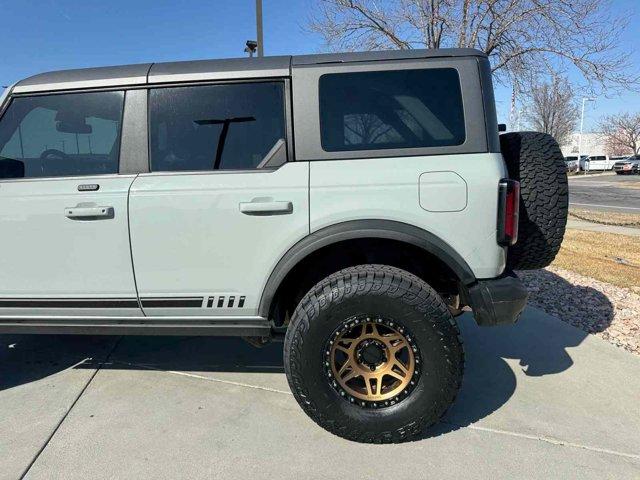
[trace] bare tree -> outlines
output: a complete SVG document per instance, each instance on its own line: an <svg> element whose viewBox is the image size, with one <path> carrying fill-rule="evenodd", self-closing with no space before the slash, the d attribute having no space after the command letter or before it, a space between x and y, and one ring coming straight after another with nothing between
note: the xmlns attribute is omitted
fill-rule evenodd
<svg viewBox="0 0 640 480"><path fill-rule="evenodd" d="M563 73L570 69L580 71L590 89L637 86L639 82L636 74L630 74L629 52L622 52L617 48L627 22L625 18L612 16L609 0L321 0L310 18L309 29L322 35L330 50L368 50L457 47L477 48L488 54L496 80L503 84L526 90L542 76Z"/></svg>
<svg viewBox="0 0 640 480"><path fill-rule="evenodd" d="M344 128L345 126L345 141L349 144L372 144L379 140L382 141L388 141L389 136L393 137L393 133L392 128L381 121L376 115L364 114L360 114L352 117L348 115L345 119Z"/></svg>
<svg viewBox="0 0 640 480"><path fill-rule="evenodd" d="M577 122L578 110L571 87L566 79L559 77L553 77L551 81L533 86L531 91L529 104L525 116L534 130L550 134L562 145L566 144L575 128Z"/></svg>
<svg viewBox="0 0 640 480"><path fill-rule="evenodd" d="M603 117L599 124L599 128L604 138L604 142L610 154L620 154L631 153L636 154L640 153L640 113L633 114L626 113L612 115Z"/></svg>
<svg viewBox="0 0 640 480"><path fill-rule="evenodd" d="M604 145L605 149L604 153L605 153L611 156L622 156L631 155L632 153L629 147L620 144L613 140L609 138L605 138Z"/></svg>

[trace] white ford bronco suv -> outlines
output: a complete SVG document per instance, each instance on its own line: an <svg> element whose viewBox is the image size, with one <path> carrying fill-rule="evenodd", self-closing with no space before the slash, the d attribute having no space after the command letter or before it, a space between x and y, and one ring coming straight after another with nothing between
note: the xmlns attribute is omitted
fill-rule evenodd
<svg viewBox="0 0 640 480"><path fill-rule="evenodd" d="M43 73L19 82L5 91L0 106L0 333L200 335L238 335L256 343L278 338L284 339L284 366L292 391L305 412L322 427L345 438L366 442L397 442L418 434L438 420L453 401L463 378L463 349L454 317L470 309L480 326L515 323L528 296L513 270L546 267L558 251L565 228L568 198L565 166L557 143L549 136L532 132L499 134L489 62L483 53L465 48L232 59L133 65Z"/></svg>

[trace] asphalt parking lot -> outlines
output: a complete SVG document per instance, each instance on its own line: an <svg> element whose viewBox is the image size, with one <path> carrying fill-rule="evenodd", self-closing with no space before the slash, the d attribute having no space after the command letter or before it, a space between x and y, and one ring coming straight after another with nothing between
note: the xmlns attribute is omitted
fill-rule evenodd
<svg viewBox="0 0 640 480"><path fill-rule="evenodd" d="M0 479L206 478L345 478L372 479L393 477L486 479L515 478L640 478L640 358L530 308L515 327L478 328L467 315L460 318L467 358L463 389L445 420L417 441L398 445L363 445L345 441L321 430L301 412L289 391L283 371L279 343L257 350L238 339L196 337L0 336Z"/></svg>
<svg viewBox="0 0 640 480"><path fill-rule="evenodd" d="M579 209L616 211L624 213L640 213L640 175L618 175L609 173L602 175L578 175L569 177L569 197L570 205Z"/></svg>

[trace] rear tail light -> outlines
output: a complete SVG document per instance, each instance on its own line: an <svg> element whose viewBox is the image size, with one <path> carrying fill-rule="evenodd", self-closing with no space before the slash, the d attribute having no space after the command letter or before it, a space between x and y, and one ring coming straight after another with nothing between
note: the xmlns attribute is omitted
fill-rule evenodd
<svg viewBox="0 0 640 480"><path fill-rule="evenodd" d="M518 236L519 205L520 189L520 185L518 181L507 179L502 179L499 183L498 216L497 235L497 240L500 245L506 246L510 246L516 243Z"/></svg>

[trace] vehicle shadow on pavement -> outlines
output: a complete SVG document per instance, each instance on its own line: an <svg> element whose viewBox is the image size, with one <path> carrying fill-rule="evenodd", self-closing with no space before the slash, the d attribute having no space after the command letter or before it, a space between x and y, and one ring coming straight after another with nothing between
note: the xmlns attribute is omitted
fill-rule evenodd
<svg viewBox="0 0 640 480"><path fill-rule="evenodd" d="M8 335L0 335L0 392L10 388L47 378L70 368L96 368L101 362L105 360L117 341L118 337L108 336L37 335Z"/></svg>
<svg viewBox="0 0 640 480"><path fill-rule="evenodd" d="M605 295L592 288L573 285L552 272L544 270L536 273L543 278L535 286L530 279L524 280L531 292L530 305L525 311L516 325L485 328L478 327L469 313L458 318L464 342L466 362L463 384L455 403L440 423L425 433L426 438L440 435L477 422L500 408L511 398L517 387L517 380L513 369L519 369L526 377L538 377L559 374L572 367L573 361L567 349L579 346L588 334L583 330L574 327L536 308L544 305L544 298L554 295L578 295L582 298L589 298L590 306L582 314L582 322L593 326L590 331L602 331L611 323L614 313L612 305ZM554 312L564 316L568 312Z"/></svg>
<svg viewBox="0 0 640 480"><path fill-rule="evenodd" d="M121 369L134 369L142 367L161 370L188 372L241 372L264 373L284 373L283 360L283 343L272 342L258 349L238 337L156 337L132 336L123 338L107 363L106 368Z"/></svg>
<svg viewBox="0 0 640 480"><path fill-rule="evenodd" d="M465 342L465 373L462 387L455 402L440 424L426 432L426 437L441 435L476 422L488 416L506 404L517 389L517 378L513 369L519 369L528 377L538 377L560 373L568 369L573 365L573 360L566 349L580 345L587 334L532 309L528 309L517 325L488 328L478 327L471 317L461 318L459 322Z"/></svg>
<svg viewBox="0 0 640 480"><path fill-rule="evenodd" d="M239 338L203 337L123 336L29 335L0 335L0 391L47 378L70 368L148 369L194 372L232 372L283 373L282 343L272 343L260 348L255 348Z"/></svg>
<svg viewBox="0 0 640 480"><path fill-rule="evenodd" d="M0 391L49 377L69 368L106 368L115 370L138 369L151 369L186 372L242 372L282 374L284 370L282 360L282 343L271 343L262 348L255 348L239 338L201 337L158 337L150 336L112 337L106 336L0 335ZM568 350L581 344L588 334L530 306L516 325L487 328L478 327L469 312L458 318L465 347L466 360L463 384L455 403L440 423L425 433L424 438L440 435L479 421L500 408L510 399L518 386L514 370L518 369L529 378L562 373L574 365ZM541 295L553 293L554 282L564 282L561 292L597 297L603 308L593 309L598 325L608 325L613 317L613 309L604 295L587 287L574 287L550 272L544 272L552 277L551 292L543 292L542 288L532 294L532 303L540 305Z"/></svg>

